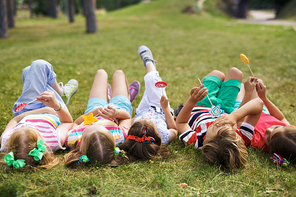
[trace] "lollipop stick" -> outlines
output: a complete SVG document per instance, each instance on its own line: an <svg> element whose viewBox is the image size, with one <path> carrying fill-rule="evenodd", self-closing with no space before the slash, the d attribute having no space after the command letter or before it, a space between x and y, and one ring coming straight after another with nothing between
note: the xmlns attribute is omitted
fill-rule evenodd
<svg viewBox="0 0 296 197"><path fill-rule="evenodd" d="M213 105L208 95L209 94L206 95L211 105L212 107ZM198 79L200 83L201 84L202 84L199 78Z"/></svg>
<svg viewBox="0 0 296 197"><path fill-rule="evenodd" d="M28 101L27 105L32 103L36 101L37 99L34 100L29 102Z"/></svg>
<svg viewBox="0 0 296 197"><path fill-rule="evenodd" d="M255 77L248 63L247 65L250 71L254 78L255 78Z"/></svg>

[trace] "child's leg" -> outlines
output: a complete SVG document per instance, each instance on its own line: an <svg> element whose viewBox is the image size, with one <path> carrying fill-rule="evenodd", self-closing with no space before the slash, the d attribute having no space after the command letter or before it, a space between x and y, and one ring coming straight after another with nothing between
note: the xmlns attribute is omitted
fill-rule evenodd
<svg viewBox="0 0 296 197"><path fill-rule="evenodd" d="M216 70L214 70L211 72L203 78L202 82L208 90L208 95L213 105L217 105L219 104L217 100L217 95L220 89L221 85L221 83L225 80L225 76L223 72ZM207 97L205 97L205 98L197 103L196 106L211 107L211 104Z"/></svg>
<svg viewBox="0 0 296 197"><path fill-rule="evenodd" d="M155 61L149 48L145 46L140 46L138 50L139 55L141 58L146 68L147 72L148 73L144 76L145 86L145 90L141 101L137 109L137 111L145 108L149 108L150 106L154 106L160 108L161 108L160 101L162 94L166 95L165 88L163 92L161 88L159 88L155 87L155 83L162 80L159 75L158 71L156 69ZM173 111L172 108L171 111Z"/></svg>
<svg viewBox="0 0 296 197"><path fill-rule="evenodd" d="M106 101L107 101L107 86L108 74L104 71L106 70L101 69L97 71L94 79L92 87L90 92L89 99L94 98L100 98Z"/></svg>
<svg viewBox="0 0 296 197"><path fill-rule="evenodd" d="M108 74L102 69L101 69L96 72L96 73L91 90L90 92L88 104L85 113L87 113L99 107L104 106L107 104L108 99L107 86Z"/></svg>
<svg viewBox="0 0 296 197"><path fill-rule="evenodd" d="M227 113L231 113L233 111L233 107L235 103L237 96L240 90L243 77L243 73L238 69L233 67L233 68L230 69L226 77L225 76L225 80L222 84L219 92L217 96L217 101L221 104L221 108Z"/></svg>
<svg viewBox="0 0 296 197"><path fill-rule="evenodd" d="M128 98L128 85L127 80L125 76L125 75L122 70L116 70L114 74L112 80L112 89L111 98L115 97L116 96L120 95L124 96Z"/></svg>
<svg viewBox="0 0 296 197"><path fill-rule="evenodd" d="M114 74L112 80L112 89L111 98L112 98L109 103L111 103L109 105L114 107L118 109L123 109L127 111L131 116L132 114L132 108L131 103L129 99L128 90L128 83L124 73L122 70L116 70Z"/></svg>
<svg viewBox="0 0 296 197"><path fill-rule="evenodd" d="M27 111L29 111L40 108L45 107L45 105L38 101L32 103L26 106L26 108L18 113L14 112L15 108L22 103L26 103L36 99L36 97L46 90L50 90L54 92L59 103L60 102L61 103L63 107L67 109L67 108L60 96L51 86L52 84L56 83L56 74L54 73L52 65L46 61L42 60L36 60L31 63L31 65L25 68L22 73L23 87L22 94L13 106L13 110L14 116L16 116Z"/></svg>
<svg viewBox="0 0 296 197"><path fill-rule="evenodd" d="M51 86L61 97L63 93L63 90L59 84L58 84L56 80L55 81Z"/></svg>

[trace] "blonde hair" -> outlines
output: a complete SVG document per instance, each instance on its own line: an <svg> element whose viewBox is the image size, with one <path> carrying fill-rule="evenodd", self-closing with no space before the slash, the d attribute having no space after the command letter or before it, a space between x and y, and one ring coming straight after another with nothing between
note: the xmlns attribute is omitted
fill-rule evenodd
<svg viewBox="0 0 296 197"><path fill-rule="evenodd" d="M154 140L153 143L148 143L138 142L130 139L119 145L119 148L125 151L129 155L130 159L134 161L137 160L153 160L156 158L154 157L161 158L166 158L170 156L170 153L166 146L160 146L161 144L161 139L158 133L157 129L150 120L143 119L138 121L137 121L133 124L129 130L128 135L129 136L135 136L141 138L143 137L143 129L144 131L147 127L147 133L145 134L147 137L151 137L155 139Z"/></svg>
<svg viewBox="0 0 296 197"><path fill-rule="evenodd" d="M37 132L35 129L28 127L23 127L12 133L14 134L12 134L7 142L7 149L6 153L1 153L1 155L5 155L9 152L13 152L15 160L20 159L24 159L26 164L23 168L28 169L29 167L33 167L44 168L48 169L58 165L59 161L59 159L54 155L52 151L50 151L47 149L43 155L42 159L38 161L34 160L34 156L29 156L29 152L35 148L37 148L37 144L38 138Z"/></svg>
<svg viewBox="0 0 296 197"><path fill-rule="evenodd" d="M207 140L206 138L203 144L202 151L203 155L212 163L219 163L226 168L230 168L236 170L246 165L248 158L248 154L247 149L242 139L230 125L225 125L220 128L214 138Z"/></svg>
<svg viewBox="0 0 296 197"><path fill-rule="evenodd" d="M83 140L84 141L82 145L80 144L74 148L67 154L64 156L65 164L66 167L73 167L79 165L80 165L84 162L79 162L82 155L86 155L88 157L89 161L88 163L83 163L86 164L90 163L107 164L111 164L112 166L116 166L121 165L127 162L128 161L128 157L124 156L124 152L122 150L119 155L115 155L114 151L115 149L115 142L109 138L102 132L93 132L89 135L86 135Z"/></svg>

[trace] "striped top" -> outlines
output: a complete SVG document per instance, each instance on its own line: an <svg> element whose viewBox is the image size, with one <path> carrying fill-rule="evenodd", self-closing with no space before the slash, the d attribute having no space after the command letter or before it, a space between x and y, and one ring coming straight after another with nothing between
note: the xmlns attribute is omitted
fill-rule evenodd
<svg viewBox="0 0 296 197"><path fill-rule="evenodd" d="M93 123L96 124L101 125L103 126L112 133L114 140L116 145L119 145L125 141L129 129L124 126L119 126L113 121L112 120L100 117L94 117L98 119L98 121ZM74 128L68 131L66 139L65 144L67 147L71 147L77 145L79 145L83 131L90 125L83 125L83 123L76 128Z"/></svg>
<svg viewBox="0 0 296 197"><path fill-rule="evenodd" d="M190 117L188 121L188 123L191 128L191 130L189 130L183 133L178 138L186 144L193 144L195 148L202 148L204 139L205 139L206 133L208 128L213 124L216 119L212 118L210 113L209 112L210 108L206 107L201 107L195 106L192 111ZM250 124L243 122L240 128L237 128L236 132L242 137L245 143L245 145L249 144L252 138L253 134L254 127ZM226 115L226 113L222 113L221 115Z"/></svg>
<svg viewBox="0 0 296 197"><path fill-rule="evenodd" d="M39 133L43 139L47 147L47 149L52 149L50 150L55 151L59 149L66 149L60 145L60 132L57 128L60 123L60 121L58 117L51 114L32 114L26 116L11 130L5 133L3 137L2 138L1 147L1 151L6 151L7 147L6 143L9 139L13 132L14 132L22 127L30 127L36 129Z"/></svg>

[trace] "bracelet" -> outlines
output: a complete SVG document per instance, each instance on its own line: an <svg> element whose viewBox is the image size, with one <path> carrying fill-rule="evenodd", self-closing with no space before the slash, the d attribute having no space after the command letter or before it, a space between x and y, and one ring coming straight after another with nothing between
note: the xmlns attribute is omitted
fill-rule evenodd
<svg viewBox="0 0 296 197"><path fill-rule="evenodd" d="M62 108L62 106L60 102L59 105L60 106L58 110L53 109L56 111L60 111Z"/></svg>

